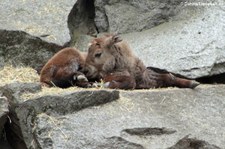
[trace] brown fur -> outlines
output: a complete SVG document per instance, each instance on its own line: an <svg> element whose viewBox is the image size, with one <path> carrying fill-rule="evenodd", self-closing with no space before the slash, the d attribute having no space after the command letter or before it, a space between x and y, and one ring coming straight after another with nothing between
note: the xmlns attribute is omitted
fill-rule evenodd
<svg viewBox="0 0 225 149"><path fill-rule="evenodd" d="M103 77L103 81L105 82L105 86L109 88L116 89L116 88L119 89L134 89L136 87L136 83L134 78L131 76L129 72L125 71L123 72L116 72L108 74L104 76Z"/></svg>
<svg viewBox="0 0 225 149"><path fill-rule="evenodd" d="M54 86L63 87L61 88L69 87L75 85L82 87L87 87L88 83L87 81L81 80L74 80L74 77L83 76L85 75L80 71L84 66L85 60L87 54L85 53L80 52L76 49L72 48L64 48L58 52L50 59L49 60L42 69L40 75L40 82L45 85L48 86Z"/></svg>
<svg viewBox="0 0 225 149"><path fill-rule="evenodd" d="M124 80L118 78L120 77L124 77L122 73L120 76L118 72L127 72L125 76L128 76L129 80L135 79L135 88L138 89L156 88L161 87L177 86L178 87L192 88L196 87L199 83L189 80L180 78L175 76L168 72L166 73L159 73L152 69L147 69L143 62L137 57L133 54L131 49L126 42L122 41L119 36L109 35L98 38L96 38L91 42L86 60L86 67L90 70L87 76L90 77L94 74L98 74L106 81L105 77L115 78L111 75L116 73L115 80L111 80L110 84L114 84L108 87L113 88L119 88L126 89L128 88L133 89L133 81L130 81L132 84L122 85ZM117 84L121 84L115 87L115 84Z"/></svg>

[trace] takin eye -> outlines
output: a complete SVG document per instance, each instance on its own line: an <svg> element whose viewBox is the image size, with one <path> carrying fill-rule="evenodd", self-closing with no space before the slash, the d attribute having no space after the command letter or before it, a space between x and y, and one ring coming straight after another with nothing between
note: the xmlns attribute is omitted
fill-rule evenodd
<svg viewBox="0 0 225 149"><path fill-rule="evenodd" d="M100 43L96 43L95 46L97 48L101 48L101 47Z"/></svg>
<svg viewBox="0 0 225 149"><path fill-rule="evenodd" d="M93 56L95 56L95 58L99 58L100 57L102 53L97 53Z"/></svg>

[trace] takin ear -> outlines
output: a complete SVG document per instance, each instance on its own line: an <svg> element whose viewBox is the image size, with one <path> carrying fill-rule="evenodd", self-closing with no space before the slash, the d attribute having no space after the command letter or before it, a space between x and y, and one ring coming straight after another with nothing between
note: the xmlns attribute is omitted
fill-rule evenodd
<svg viewBox="0 0 225 149"><path fill-rule="evenodd" d="M113 35L112 38L111 42L113 43L111 44L115 44L122 41L122 38L118 35Z"/></svg>

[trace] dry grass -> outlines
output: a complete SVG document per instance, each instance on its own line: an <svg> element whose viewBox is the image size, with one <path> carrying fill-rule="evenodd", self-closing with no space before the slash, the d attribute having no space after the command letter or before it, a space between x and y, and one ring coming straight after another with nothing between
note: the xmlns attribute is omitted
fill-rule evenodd
<svg viewBox="0 0 225 149"><path fill-rule="evenodd" d="M42 87L42 88L41 92L35 93L26 93L22 94L21 98L25 100L27 100L40 97L50 95L62 95L74 92L76 89L76 91L81 90L82 90L82 88L74 87L72 87L64 89L56 87L52 87L50 88L46 87Z"/></svg>
<svg viewBox="0 0 225 149"><path fill-rule="evenodd" d="M39 76L36 71L32 68L28 67L14 67L11 65L6 65L8 66L4 66L4 68L0 70L0 86L4 86L4 85L17 82L25 83L38 83L39 81ZM66 91L73 91L78 88L74 87L73 87L66 89L57 88L55 87L51 88L43 87L41 92L37 93L27 93L25 92L22 96L23 99L27 100L35 97L39 97L44 95L61 94L65 92Z"/></svg>
<svg viewBox="0 0 225 149"><path fill-rule="evenodd" d="M0 86L4 86L4 85L17 82L25 83L38 83L39 81L39 77L40 77L37 73L37 71L32 68L28 67L14 67L11 65L7 65L5 66L0 71ZM36 97L40 97L44 95L59 95L64 94L71 93L78 90L83 90L83 88L73 87L72 87L65 89L60 88L56 87L49 88L47 87L42 87L42 91L37 93L27 93L25 92L22 96L23 99L26 100L31 99ZM102 89L103 83L101 82L98 87L96 85L96 88L90 90Z"/></svg>
<svg viewBox="0 0 225 149"><path fill-rule="evenodd" d="M0 86L4 86L4 85L16 82L29 82L27 83L35 82L39 82L39 76L35 70L29 67L14 67L10 65L6 65L8 66L4 66L4 68L0 70Z"/></svg>

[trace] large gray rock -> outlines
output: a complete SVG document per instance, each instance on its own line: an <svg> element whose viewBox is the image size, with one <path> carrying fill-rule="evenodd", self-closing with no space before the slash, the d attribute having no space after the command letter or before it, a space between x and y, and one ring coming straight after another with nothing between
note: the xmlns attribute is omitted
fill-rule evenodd
<svg viewBox="0 0 225 149"><path fill-rule="evenodd" d="M15 149L22 149L26 148L26 147L21 130L18 118L16 113L15 112L15 107L19 106L17 105L24 102L25 101L21 98L19 97L24 93L35 93L40 91L41 89L41 88L40 84L36 83L21 83L15 82L17 83L8 84L2 87L0 87L0 91L1 91L3 96L7 97L9 104L9 110L8 117L11 119L7 121L5 125L5 129L6 137L10 145Z"/></svg>
<svg viewBox="0 0 225 149"><path fill-rule="evenodd" d="M76 4L74 6L68 16L68 25L70 32L71 37L74 38L79 37L80 34L86 34L90 35L95 36L97 32L94 21L95 15L94 0L77 0Z"/></svg>
<svg viewBox="0 0 225 149"><path fill-rule="evenodd" d="M11 106L21 103L25 102L24 101L20 96L25 93L36 93L41 91L41 84L39 83L28 83L14 82L16 83L7 84L4 86L0 87L0 92L1 90L2 94L8 98L11 105Z"/></svg>
<svg viewBox="0 0 225 149"><path fill-rule="evenodd" d="M107 102L109 98L108 95L115 97L115 92L107 91L92 92L88 91L74 92L74 93L63 97L57 96L48 96L30 100L20 105L16 110L19 117L24 137L29 148L33 140L33 145L39 145L38 148L71 148L94 149L124 148L127 149L165 149L171 147L181 149L185 147L191 147L196 141L200 148L212 147L212 149L217 149L216 145L222 148L225 146L224 137L225 128L224 124L225 114L225 100L224 85L217 86L202 86L194 90L188 89L180 89L176 88L168 89L143 90L133 91L120 91L120 99L104 105L96 106L77 111L82 104L91 102L102 101L103 95L97 95L102 92L107 93ZM190 135L190 139L182 140L186 135ZM71 114L70 110L74 111Z"/></svg>
<svg viewBox="0 0 225 149"><path fill-rule="evenodd" d="M91 36L95 36L99 33L106 32L126 33L145 30L153 27L164 22L167 22L169 18L173 16L178 13L184 0L172 0L174 1L166 0L162 0L158 1L154 0L141 0L143 1L135 0L131 1L123 0L120 1L116 0L78 0L71 11L68 17L68 25L70 32L71 37L71 41L70 45L78 47L82 50L88 50L81 46L80 45L80 36L83 36L83 34Z"/></svg>
<svg viewBox="0 0 225 149"><path fill-rule="evenodd" d="M10 63L14 65L15 66L28 66L32 67L37 70L40 70L41 68L47 61L49 59L59 50L62 48L61 46L51 43L46 42L41 39L37 37L32 36L22 31L14 31L0 30L0 67L3 67L5 64Z"/></svg>
<svg viewBox="0 0 225 149"><path fill-rule="evenodd" d="M175 17L168 22L160 25L151 29L146 31L127 34L123 36L128 42L137 55L142 59L147 66L153 66L167 69L172 72L179 73L187 77L191 78L195 78L220 74L225 72L225 12L222 4L218 0L211 3L211 6L195 6L194 3L186 3L182 11Z"/></svg>
<svg viewBox="0 0 225 149"><path fill-rule="evenodd" d="M69 31L67 27L67 17L69 13L76 1L66 0L62 1L46 0L41 0L34 2L35 1L14 0L9 1L2 1L0 7L0 18L1 22L0 25L0 29L11 30L19 30L24 31L32 35L40 37L45 40L49 42L53 42L62 45L70 40Z"/></svg>
<svg viewBox="0 0 225 149"><path fill-rule="evenodd" d="M44 96L28 100L18 105L15 110L17 115L22 132L22 135L27 148L67 148L67 142L65 145L65 140L67 135L59 129L58 124L59 126L58 120L54 116L61 118L63 118L59 120L63 122L64 117L83 109L91 106L95 106L109 102L115 100L119 98L119 92L111 90L105 91L107 90L77 90L79 91L67 92L65 90L65 93L61 95L52 95ZM60 144L55 143L57 142L52 143L53 140L51 138L55 132L59 132L58 136L60 136L55 139L61 139L56 141ZM73 124L67 124L66 129L72 131L70 128ZM42 138L42 132L50 136ZM45 127L47 130L40 129L39 127ZM37 128L38 125L34 124L36 123L40 124L40 126ZM62 141L62 136L65 137ZM54 126L54 130L50 130L53 128ZM85 125L87 124L82 124ZM75 147L77 146L72 146Z"/></svg>
<svg viewBox="0 0 225 149"><path fill-rule="evenodd" d="M95 0L95 23L98 31L101 32L109 32L126 33L145 30L153 27L164 22L168 21L169 18L174 15L178 13L180 3L184 2L186 0L172 0L174 1L168 0L134 0L130 1L124 0Z"/></svg>

